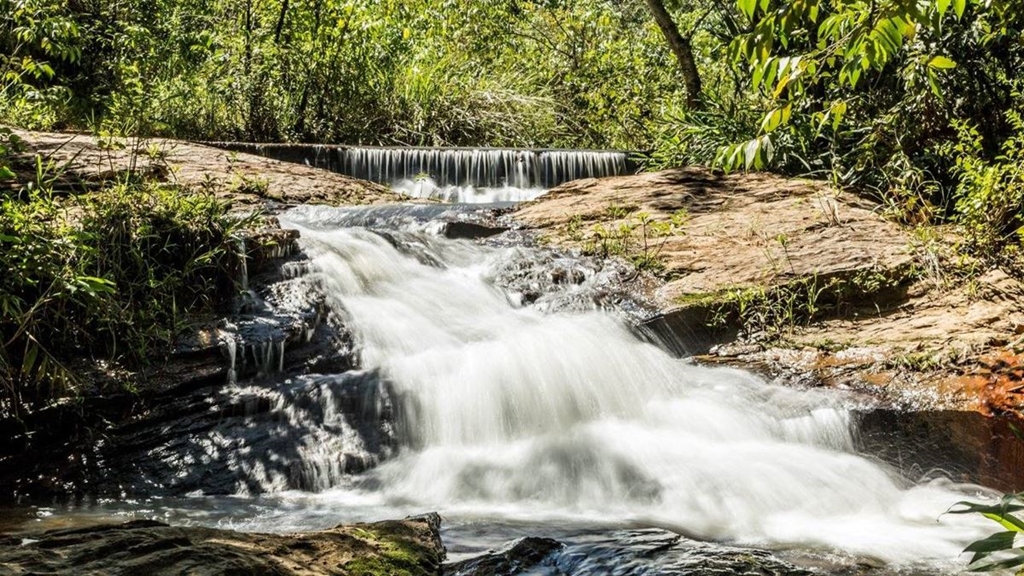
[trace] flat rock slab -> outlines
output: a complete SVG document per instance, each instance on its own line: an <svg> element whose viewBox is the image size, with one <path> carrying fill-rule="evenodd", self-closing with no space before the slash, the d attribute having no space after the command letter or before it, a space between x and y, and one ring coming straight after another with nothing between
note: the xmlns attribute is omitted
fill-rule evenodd
<svg viewBox="0 0 1024 576"><path fill-rule="evenodd" d="M439 536L439 516L431 515L403 520L341 526L318 532L294 534L253 534L199 527L174 527L148 520L14 536L0 537L0 576L29 574L90 575L179 575L212 576L250 574L290 576L353 575L389 575L416 576L439 575L445 551Z"/></svg>
<svg viewBox="0 0 1024 576"><path fill-rule="evenodd" d="M679 234L651 240L652 250L658 250L668 279L658 294L670 305L693 295L718 292L730 288L771 285L813 275L826 276L852 274L865 270L893 271L908 266L914 261L908 235L898 226L877 215L877 206L850 194L838 192L825 183L758 174L719 175L702 168L683 168L631 176L580 180L563 185L516 211L515 218L552 238L557 244L582 246L596 225L612 230L624 223L635 223L638 214L647 213L653 221L669 221L672 214L684 209L688 217ZM571 226L579 228L574 241Z"/></svg>
<svg viewBox="0 0 1024 576"><path fill-rule="evenodd" d="M207 188L219 196L243 206L260 204L271 201L287 204L304 204L355 205L400 202L403 197L384 186L311 167L177 140L128 138L100 140L91 135L16 131L28 148L22 156L26 162L18 172L20 181L34 177L34 161L29 161L32 155L41 154L45 163L52 161L52 174L59 175L55 185L56 189L79 190L95 187L106 181L112 181L130 170L192 187Z"/></svg>

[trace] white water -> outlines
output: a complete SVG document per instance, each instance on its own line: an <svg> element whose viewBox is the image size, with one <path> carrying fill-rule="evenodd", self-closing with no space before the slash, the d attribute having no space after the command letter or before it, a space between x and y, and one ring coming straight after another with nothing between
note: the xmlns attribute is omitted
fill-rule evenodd
<svg viewBox="0 0 1024 576"><path fill-rule="evenodd" d="M546 193L548 189L537 187L518 187L514 186L480 187L472 185L438 185L432 178L420 178L415 180L404 179L391 183L392 189L412 198L436 200L447 203L487 203L520 202L532 200Z"/></svg>
<svg viewBox="0 0 1024 576"><path fill-rule="evenodd" d="M576 179L592 177L596 178L625 174L627 170L627 155L623 152L554 150L541 152L528 150L500 149L351 148L337 148L337 159L324 158L326 164L341 173L389 185L398 191L414 198L428 198L445 202L474 203L517 202L533 199L555 186ZM318 155L316 163L322 162Z"/></svg>
<svg viewBox="0 0 1024 576"><path fill-rule="evenodd" d="M302 229L302 242L336 306L355 333L366 369L379 369L416 407L407 412L416 446L367 473L320 495L292 494L296 500L314 499L317 507L341 511L358 505L397 514L436 510L449 517L584 522L632 522L669 528L697 537L772 547L799 546L879 558L888 562L954 566L965 544L992 531L981 519L941 514L955 501L977 496L978 489L939 481L917 486L894 476L887 468L854 454L849 415L840 397L826 392L772 386L743 371L696 367L637 340L621 320L607 313L549 314L511 304L519 300L492 285L489 271L507 255L503 250L420 235L403 238L446 266L431 267L399 252L384 238L364 229L320 230L318 224L332 220L329 210L303 209L284 216L281 223Z"/></svg>

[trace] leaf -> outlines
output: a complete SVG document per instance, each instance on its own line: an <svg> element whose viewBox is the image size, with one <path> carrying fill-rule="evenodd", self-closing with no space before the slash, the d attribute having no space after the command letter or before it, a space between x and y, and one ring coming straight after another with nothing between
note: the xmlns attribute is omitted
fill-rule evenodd
<svg viewBox="0 0 1024 576"><path fill-rule="evenodd" d="M956 63L952 60L946 57L942 56L935 56L929 60L928 65L929 67L937 69L951 69L956 67Z"/></svg>
<svg viewBox="0 0 1024 576"><path fill-rule="evenodd" d="M743 148L745 168L749 169L753 165L758 155L759 143L757 139L747 142Z"/></svg>
<svg viewBox="0 0 1024 576"><path fill-rule="evenodd" d="M0 165L0 180L8 179L12 179L16 177L16 175L8 166Z"/></svg>
<svg viewBox="0 0 1024 576"><path fill-rule="evenodd" d="M937 9L940 16L944 16L950 4L951 0L937 0Z"/></svg>
<svg viewBox="0 0 1024 576"><path fill-rule="evenodd" d="M935 73L931 68L927 72L927 79L930 87L933 94L941 100L943 96L942 91Z"/></svg>
<svg viewBox="0 0 1024 576"><path fill-rule="evenodd" d="M1008 530L1016 532L1024 532L1024 522L1011 514L1023 510L1024 505L1014 504L1013 501L1020 501L1017 495L1010 494L1003 497L999 503L990 505L973 503L964 501L958 502L953 506L963 506L963 509L955 510L949 509L949 513L956 514L978 513L991 520L995 521Z"/></svg>
<svg viewBox="0 0 1024 576"><path fill-rule="evenodd" d="M953 4L955 13L957 18L958 19L962 18L964 12L966 7L966 0L953 0Z"/></svg>
<svg viewBox="0 0 1024 576"><path fill-rule="evenodd" d="M21 371L24 376L29 377L31 374L35 365L39 350L39 346L32 342L29 342L23 359Z"/></svg>
<svg viewBox="0 0 1024 576"><path fill-rule="evenodd" d="M1007 513L982 513L983 516L998 523L1009 530L1016 532L1024 532L1024 522L1012 515Z"/></svg>
<svg viewBox="0 0 1024 576"><path fill-rule="evenodd" d="M748 19L753 20L754 16L754 12L756 8L757 4L757 0L737 0L737 5L741 12L742 12L746 15Z"/></svg>
<svg viewBox="0 0 1024 576"><path fill-rule="evenodd" d="M997 570L1013 569L1021 567L1024 563L1024 550L1015 549L1012 556L1007 558L975 566L973 565L969 567L972 572L989 572Z"/></svg>
<svg viewBox="0 0 1024 576"><path fill-rule="evenodd" d="M975 553L969 563L974 564L995 552L1012 549L1014 546L1014 541L1017 535L1016 531L1005 531L996 533L986 538L974 542L964 549L964 552L973 552Z"/></svg>
<svg viewBox="0 0 1024 576"><path fill-rule="evenodd" d="M76 284L92 296L102 293L111 293L115 292L115 286L112 281L102 278L83 276L76 278Z"/></svg>
<svg viewBox="0 0 1024 576"><path fill-rule="evenodd" d="M780 108L777 108L765 115L761 123L761 130L766 133L775 130L780 124L782 117L782 112Z"/></svg>
<svg viewBox="0 0 1024 576"><path fill-rule="evenodd" d="M843 117L848 109L848 105L845 101L841 101L832 106L831 111L833 117L832 126L834 132L838 131L840 125Z"/></svg>

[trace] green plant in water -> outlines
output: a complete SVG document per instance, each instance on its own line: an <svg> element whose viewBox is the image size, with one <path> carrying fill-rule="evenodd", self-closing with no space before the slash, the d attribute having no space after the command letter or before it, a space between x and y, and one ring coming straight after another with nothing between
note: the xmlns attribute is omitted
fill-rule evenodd
<svg viewBox="0 0 1024 576"><path fill-rule="evenodd" d="M1024 494L1006 494L997 504L983 504L964 501L954 505L958 509L950 509L948 513L955 514L980 514L1006 529L971 544L963 551L973 553L968 569L977 572L987 572L999 570L1015 570L1018 576L1024 573L1024 547L1015 545L1016 536L1024 531L1024 521L1016 514L1024 510Z"/></svg>

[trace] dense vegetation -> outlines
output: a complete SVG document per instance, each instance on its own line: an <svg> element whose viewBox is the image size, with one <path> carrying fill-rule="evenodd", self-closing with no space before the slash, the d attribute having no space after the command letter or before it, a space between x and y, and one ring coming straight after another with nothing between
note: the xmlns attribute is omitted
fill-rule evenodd
<svg viewBox="0 0 1024 576"><path fill-rule="evenodd" d="M181 0L0 0L0 180L10 179L18 141L9 127L89 130L98 135L168 136L204 140L298 141L378 144L606 147L643 151L652 168L683 163L715 164L726 169L762 169L829 179L882 200L890 217L912 225L953 224L961 230L960 254L1022 274L1021 247L1024 230L1024 7L1017 0ZM69 355L142 362L152 346L171 342L185 314L205 310L232 290L228 278L236 259L233 235L242 225L211 197L127 176L85 196L56 198L41 163L32 186L0 186L0 416L15 416L45 404L70 383ZM1014 539L1005 537L991 546L1010 547Z"/></svg>
<svg viewBox="0 0 1024 576"><path fill-rule="evenodd" d="M892 217L914 224L952 222L963 227L963 252L1017 268L1024 215L1022 85L1024 12L1010 0L797 0L697 0L685 3L654 0L139 0L0 0L0 120L10 125L41 129L84 129L99 134L163 135L186 138L398 144L610 147L646 151L652 167L696 162L732 169L763 169L829 178L882 199ZM46 221L48 199L39 191L5 199L4 218ZM0 143L0 177L11 176L4 162L15 143ZM31 309L32 295L9 291Z"/></svg>
<svg viewBox="0 0 1024 576"><path fill-rule="evenodd" d="M963 226L963 252L1017 267L1024 214L1024 125L1021 118L1024 13L1009 0L796 0L697 0L685 3L654 0L121 0L0 0L0 122L27 128L88 130L100 135L161 135L195 139L393 144L609 147L646 151L652 167L684 163L716 164L728 169L764 169L829 178L880 198L894 218L914 224L952 222ZM107 205L89 201L77 228L49 226L53 202L39 189L4 198L3 226L36 226L55 239L91 237L85 226ZM43 278L16 275L4 292L5 319L34 308ZM80 295L99 299L117 273L91 270L90 257L65 254L59 264L97 281ZM33 337L15 320L4 350L25 348L10 339ZM0 178L11 176L5 162L17 142L0 141ZM7 236L21 243L43 237L27 229ZM207 250L220 249L222 233L209 232ZM152 201L127 203L149 213ZM24 350L3 361L23 364ZM197 206L211 224L211 206ZM24 262L7 262L10 270L24 270ZM49 244L40 253L56 257Z"/></svg>
<svg viewBox="0 0 1024 576"><path fill-rule="evenodd" d="M963 219L975 245L1004 248L1022 224L1020 183L1010 167L1018 147L1024 12L1013 0L799 0L695 0L687 3L657 0L139 0L0 0L0 119L29 128L68 128L212 140L296 141L389 144L609 147L650 152L653 166L695 162L825 176L878 196L896 217L913 223ZM995 214L980 214L978 206L994 199L1001 205Z"/></svg>

